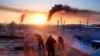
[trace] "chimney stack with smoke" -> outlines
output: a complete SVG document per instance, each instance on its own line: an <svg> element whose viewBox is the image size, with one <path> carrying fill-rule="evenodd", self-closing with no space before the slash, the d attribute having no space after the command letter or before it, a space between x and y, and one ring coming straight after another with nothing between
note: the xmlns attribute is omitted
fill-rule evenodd
<svg viewBox="0 0 100 56"><path fill-rule="evenodd" d="M90 14L100 14L100 12L93 11L89 10L82 10L77 8L73 8L67 5L63 5L60 4L56 5L53 7L52 8L49 12L48 17L48 22L50 20L53 14L57 12L64 11L67 13L77 14L80 13L87 14L85 13Z"/></svg>

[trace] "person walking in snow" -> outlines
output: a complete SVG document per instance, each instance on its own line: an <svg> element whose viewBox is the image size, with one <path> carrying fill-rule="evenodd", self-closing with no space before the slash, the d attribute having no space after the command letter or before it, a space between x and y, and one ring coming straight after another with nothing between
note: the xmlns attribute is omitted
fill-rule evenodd
<svg viewBox="0 0 100 56"><path fill-rule="evenodd" d="M35 36L37 37L39 50L44 49L44 42L41 36L42 35L36 34Z"/></svg>
<svg viewBox="0 0 100 56"><path fill-rule="evenodd" d="M60 36L58 36L58 46L60 50L61 48L65 49L64 45L64 41L62 37Z"/></svg>
<svg viewBox="0 0 100 56"><path fill-rule="evenodd" d="M56 42L53 38L52 35L50 35L47 40L46 43L46 47L48 52L48 56L55 56L55 46Z"/></svg>

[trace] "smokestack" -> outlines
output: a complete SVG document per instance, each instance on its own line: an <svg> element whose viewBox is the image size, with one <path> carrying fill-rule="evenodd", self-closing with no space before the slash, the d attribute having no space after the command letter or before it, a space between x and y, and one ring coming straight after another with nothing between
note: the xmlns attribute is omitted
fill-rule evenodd
<svg viewBox="0 0 100 56"><path fill-rule="evenodd" d="M83 10L75 8L73 8L67 5L63 5L60 4L56 5L53 7L52 8L49 12L48 17L48 21L49 21L54 13L64 11L67 13L71 13L76 14L80 13L87 14L100 14L100 12L93 11L89 10Z"/></svg>

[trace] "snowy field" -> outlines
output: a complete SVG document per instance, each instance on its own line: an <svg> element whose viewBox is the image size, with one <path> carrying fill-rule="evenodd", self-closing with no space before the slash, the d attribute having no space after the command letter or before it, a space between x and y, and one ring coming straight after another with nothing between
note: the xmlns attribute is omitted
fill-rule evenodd
<svg viewBox="0 0 100 56"><path fill-rule="evenodd" d="M83 41L81 41L74 37L74 35L82 35L86 34L85 31L81 31L81 32L77 30L64 30L55 28L51 28L53 29L37 30L37 29L25 32L24 37L25 35L25 39L27 42L31 42L29 43L28 44L28 45L31 49L31 47L35 49L34 50L32 49L27 50L26 52L24 51L19 51L21 52L17 51L7 51L6 49L0 50L0 56L44 56L42 55L46 56L47 55L47 51L45 50L40 50L42 51L38 50L37 46L37 42L35 37L34 36L35 33L41 34L42 38L43 36L44 42L45 42L49 35L52 35L53 37L56 41L57 43L57 40L58 36L62 36L64 40L65 48L66 46L65 50L60 50L60 51L56 49L56 56L82 56L79 54L82 53L83 54L87 54L87 56L92 54L95 50L92 46L91 43L86 44L85 45ZM89 32L88 30L87 34L93 37L91 37L92 40L97 39L98 39L99 36L100 38L99 32L100 34L100 31L93 32ZM0 46L1 49L3 47L1 46ZM77 51L77 52L75 51L76 49ZM6 44L9 45L11 44ZM79 52L81 53L77 53ZM27 38L28 37L30 38ZM93 38L94 37L96 38Z"/></svg>

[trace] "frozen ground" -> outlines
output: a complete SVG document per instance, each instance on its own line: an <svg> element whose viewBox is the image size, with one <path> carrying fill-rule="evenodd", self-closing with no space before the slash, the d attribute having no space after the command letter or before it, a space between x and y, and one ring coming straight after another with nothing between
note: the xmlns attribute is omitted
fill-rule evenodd
<svg viewBox="0 0 100 56"><path fill-rule="evenodd" d="M76 32L69 31L65 31L54 28L49 30L48 29L42 30L33 30L34 34L35 33L41 34L45 42L46 40L48 35L53 35L54 39L57 40L57 38L59 35L63 37L65 46L66 48L65 49L67 50L59 50L61 51L57 50L56 52L56 56L88 56L92 54L94 50L91 46L92 45L86 45L82 42L73 37L73 34ZM21 51L23 52L20 54L16 51L6 51L5 53L5 50L3 55L3 51L1 54L0 52L0 56L44 56L42 55L46 56L47 55L47 51L45 50L38 50L37 45L37 44L35 41L34 43L28 43L29 46L34 48L35 49L31 49L31 48L25 52ZM27 38L26 36L27 41L29 41L30 42L31 38ZM13 53L15 54L10 54Z"/></svg>

